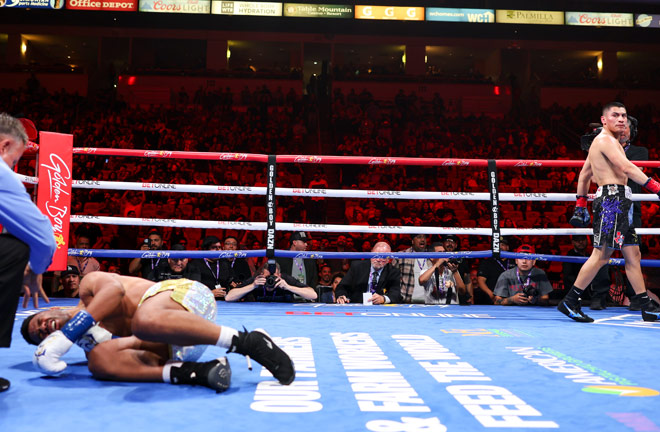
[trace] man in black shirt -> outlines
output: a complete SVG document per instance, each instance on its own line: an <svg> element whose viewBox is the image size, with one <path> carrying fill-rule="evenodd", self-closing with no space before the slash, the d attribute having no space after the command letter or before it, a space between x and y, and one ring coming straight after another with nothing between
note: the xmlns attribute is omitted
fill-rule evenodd
<svg viewBox="0 0 660 432"><path fill-rule="evenodd" d="M494 290L500 274L509 269L515 267L514 260L503 258L499 259L493 258L482 260L479 266L477 279L478 283L478 287L474 290L475 304L494 304ZM510 250L509 240L506 238L501 238L500 243L500 250L506 252Z"/></svg>
<svg viewBox="0 0 660 432"><path fill-rule="evenodd" d="M221 267L219 258L203 258L193 260L189 265L194 266L199 270L201 277L201 282L209 288L217 299L224 299L226 292L226 286L223 286L221 282ZM222 242L215 236L206 236L202 242L202 250L209 251L218 251L222 250Z"/></svg>
<svg viewBox="0 0 660 432"><path fill-rule="evenodd" d="M264 264L261 268L257 270L255 278L251 278L243 283L244 285L231 289L224 299L229 302L238 301L242 299L246 301L271 302L294 302L294 293L306 300L316 300L317 294L313 288L304 285L291 276L280 272L279 264L276 264L276 271L272 276L268 268L268 264Z"/></svg>

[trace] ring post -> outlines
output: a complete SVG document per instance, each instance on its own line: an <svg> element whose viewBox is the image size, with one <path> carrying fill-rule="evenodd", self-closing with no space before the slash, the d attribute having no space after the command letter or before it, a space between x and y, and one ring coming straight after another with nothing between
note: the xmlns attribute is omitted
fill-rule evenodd
<svg viewBox="0 0 660 432"><path fill-rule="evenodd" d="M276 269L275 257L274 253L275 249L276 213L275 186L276 188L276 155L269 155L267 165L267 186L266 215L267 213L266 230L267 237L266 246L266 256L268 260L268 267L270 274L274 274Z"/></svg>
<svg viewBox="0 0 660 432"><path fill-rule="evenodd" d="M500 223L499 204L498 181L496 161L494 160L488 160L488 173L489 189L491 204L491 217L492 239L492 246L493 258L499 259L500 255Z"/></svg>

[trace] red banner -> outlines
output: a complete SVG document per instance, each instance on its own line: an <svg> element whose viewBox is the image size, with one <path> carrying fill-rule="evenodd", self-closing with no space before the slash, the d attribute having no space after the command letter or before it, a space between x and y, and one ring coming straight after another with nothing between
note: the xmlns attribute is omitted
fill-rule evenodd
<svg viewBox="0 0 660 432"><path fill-rule="evenodd" d="M40 132L40 145L38 175L39 179L37 199L37 206L50 220L53 227L57 248L49 271L65 270L67 266L69 227L69 222L71 210L73 135L48 132Z"/></svg>

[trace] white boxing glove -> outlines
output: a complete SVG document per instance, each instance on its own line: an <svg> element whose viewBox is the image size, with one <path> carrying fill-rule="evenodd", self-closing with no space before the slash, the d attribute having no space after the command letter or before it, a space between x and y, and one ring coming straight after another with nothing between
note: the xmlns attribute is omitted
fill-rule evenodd
<svg viewBox="0 0 660 432"><path fill-rule="evenodd" d="M68 365L60 359L72 347L73 343L59 330L52 333L40 343L35 352L33 358L33 364L38 371L48 375L57 375L63 372Z"/></svg>
<svg viewBox="0 0 660 432"><path fill-rule="evenodd" d="M87 353L89 352L97 345L108 340L112 339L112 334L107 330L103 328L96 324L88 329L75 343Z"/></svg>

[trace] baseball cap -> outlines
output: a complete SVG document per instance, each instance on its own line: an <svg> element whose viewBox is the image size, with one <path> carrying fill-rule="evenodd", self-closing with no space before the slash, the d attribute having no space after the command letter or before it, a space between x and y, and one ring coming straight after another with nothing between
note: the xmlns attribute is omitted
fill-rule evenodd
<svg viewBox="0 0 660 432"><path fill-rule="evenodd" d="M443 242L446 241L451 240L457 243L461 242L460 241L458 237L455 235L453 234L450 234L442 236L442 240Z"/></svg>
<svg viewBox="0 0 660 432"><path fill-rule="evenodd" d="M501 244L505 244L510 245L510 242L508 238L506 237L500 237L500 242Z"/></svg>
<svg viewBox="0 0 660 432"><path fill-rule="evenodd" d="M517 248L515 252L518 253L535 253L535 251L534 247L528 244L523 244Z"/></svg>
<svg viewBox="0 0 660 432"><path fill-rule="evenodd" d="M77 266L69 265L68 265L66 270L62 271L61 273L61 277L64 277L68 275L74 274L80 276L80 274L79 270Z"/></svg>
<svg viewBox="0 0 660 432"><path fill-rule="evenodd" d="M294 232L291 234L290 241L291 242L297 240L305 242L307 242L309 241L309 237L307 236L305 232Z"/></svg>

